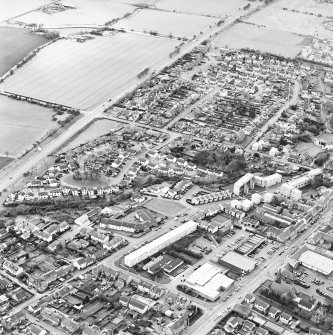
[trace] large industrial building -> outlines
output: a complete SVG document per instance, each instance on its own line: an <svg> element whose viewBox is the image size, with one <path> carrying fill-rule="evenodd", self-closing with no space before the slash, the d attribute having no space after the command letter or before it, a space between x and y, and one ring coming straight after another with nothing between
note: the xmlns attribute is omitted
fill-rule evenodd
<svg viewBox="0 0 333 335"><path fill-rule="evenodd" d="M191 274L186 280L185 285L193 291L200 295L202 297L211 301L215 301L220 296L221 290L228 290L235 281L223 274L221 269L209 263L205 263L198 269Z"/></svg>
<svg viewBox="0 0 333 335"><path fill-rule="evenodd" d="M255 269L256 263L257 262L250 258L233 251L228 252L228 253L218 260L218 263L227 268L237 273L242 274L247 274Z"/></svg>
<svg viewBox="0 0 333 335"><path fill-rule="evenodd" d="M163 235L151 242L145 245L129 254L124 257L124 264L127 266L132 267L149 257L164 249L165 248L196 230L198 225L195 221L189 221L188 222L173 230Z"/></svg>
<svg viewBox="0 0 333 335"><path fill-rule="evenodd" d="M319 254L311 250L307 250L303 253L302 253L298 260L302 265L317 272L321 273L328 276L333 272L333 260L329 258Z"/></svg>

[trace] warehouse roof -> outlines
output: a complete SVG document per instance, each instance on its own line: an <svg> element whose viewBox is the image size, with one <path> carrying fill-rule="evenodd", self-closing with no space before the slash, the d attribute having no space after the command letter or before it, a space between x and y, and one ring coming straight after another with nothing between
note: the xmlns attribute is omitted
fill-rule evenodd
<svg viewBox="0 0 333 335"><path fill-rule="evenodd" d="M230 251L220 259L222 262L231 264L233 267L237 267L238 268L242 271L248 272L252 271L255 267L257 262L253 260L236 252Z"/></svg>
<svg viewBox="0 0 333 335"><path fill-rule="evenodd" d="M332 273L333 271L333 260L331 259L316 253L310 250L307 250L303 253L302 253L298 260L305 266L306 266L324 274L328 275Z"/></svg>

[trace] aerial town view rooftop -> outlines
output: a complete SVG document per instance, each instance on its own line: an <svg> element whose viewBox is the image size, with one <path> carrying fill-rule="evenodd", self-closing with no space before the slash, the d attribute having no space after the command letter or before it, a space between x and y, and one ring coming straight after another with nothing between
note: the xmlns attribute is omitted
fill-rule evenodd
<svg viewBox="0 0 333 335"><path fill-rule="evenodd" d="M0 334L17 335L330 335L333 331L333 0L0 0Z"/></svg>

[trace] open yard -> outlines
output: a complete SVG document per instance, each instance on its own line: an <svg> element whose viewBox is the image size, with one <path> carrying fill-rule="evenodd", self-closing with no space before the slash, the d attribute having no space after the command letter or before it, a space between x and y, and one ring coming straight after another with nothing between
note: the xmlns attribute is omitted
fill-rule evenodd
<svg viewBox="0 0 333 335"><path fill-rule="evenodd" d="M156 198L151 200L145 204L145 207L160 214L168 216L173 216L177 215L182 212L185 208L183 205L178 202L169 200L160 199Z"/></svg>
<svg viewBox="0 0 333 335"><path fill-rule="evenodd" d="M76 147L80 145L88 142L92 140L93 139L106 134L112 129L116 130L123 126L121 125L123 124L111 120L105 119L101 120L97 120L92 124L85 130L81 133L67 145L63 148L60 150L63 152Z"/></svg>
<svg viewBox="0 0 333 335"><path fill-rule="evenodd" d="M295 12L290 11L277 7L273 5L270 5L250 16L246 21L271 28L275 29L304 35L304 36L308 35L321 38L333 38L333 31L326 30L322 23L327 20L327 18Z"/></svg>
<svg viewBox="0 0 333 335"><path fill-rule="evenodd" d="M143 32L149 32L153 31L165 35L173 34L173 36L190 38L194 35L198 35L202 31L209 29L209 26L217 22L217 19L203 16L191 15L184 14L164 11L144 9L136 14L127 18L123 19L116 23L113 27L118 28L123 28L127 30L131 30Z"/></svg>
<svg viewBox="0 0 333 335"><path fill-rule="evenodd" d="M47 41L41 36L33 33L28 30L19 28L9 27L0 27L0 51L1 49L0 58L0 77L4 74L25 57L28 53ZM1 8L0 10L0 16L1 14Z"/></svg>
<svg viewBox="0 0 333 335"><path fill-rule="evenodd" d="M136 7L126 4L111 2L108 0L101 0L97 1L93 0L66 0L66 4L76 7L76 9L70 9L50 14L39 11L33 11L17 18L18 21L23 22L27 24L32 23L43 24L45 27L50 28L57 26L67 26L99 24L102 24L113 19L123 17L126 13L130 13L134 11Z"/></svg>
<svg viewBox="0 0 333 335"><path fill-rule="evenodd" d="M157 2L156 7L160 9L179 12L182 13L187 13L201 15L207 15L219 17L229 14L235 11L239 8L242 8L249 2L244 0L204 0L161 0ZM254 4L251 5L254 6Z"/></svg>
<svg viewBox="0 0 333 335"><path fill-rule="evenodd" d="M14 100L0 94L0 122L1 126L0 139L0 155L5 155L14 156L22 152L26 148L32 144L48 131L52 128L56 128L56 124L52 120L52 113L49 109L28 103Z"/></svg>
<svg viewBox="0 0 333 335"><path fill-rule="evenodd" d="M169 53L178 45L177 41L149 36L121 33L113 35L100 37L81 43L70 40L60 40L43 49L30 61L4 82L1 88L9 92L82 109L88 109L93 108L107 100L115 97L138 82L137 74L147 67L153 69L164 64L169 58Z"/></svg>
<svg viewBox="0 0 333 335"><path fill-rule="evenodd" d="M295 58L304 46L304 40L309 41L302 36L296 35L285 31L281 31L265 27L259 27L255 25L243 23L240 23L225 31L213 40L214 44L224 47L227 46L233 49L249 48L283 56Z"/></svg>

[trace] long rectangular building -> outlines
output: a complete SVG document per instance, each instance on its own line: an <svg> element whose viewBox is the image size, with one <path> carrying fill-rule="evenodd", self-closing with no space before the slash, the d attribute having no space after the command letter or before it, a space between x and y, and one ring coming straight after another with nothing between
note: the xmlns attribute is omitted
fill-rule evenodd
<svg viewBox="0 0 333 335"><path fill-rule="evenodd" d="M186 236L197 229L198 224L193 221L188 221L188 222L173 230L163 235L151 242L145 245L129 254L124 257L124 264L127 266L132 267L149 257L162 250L168 246Z"/></svg>

